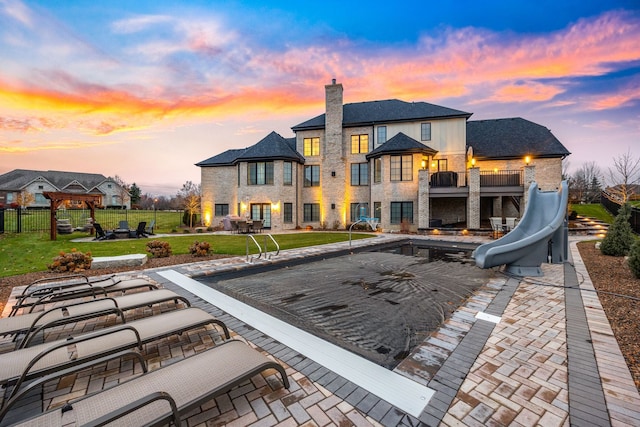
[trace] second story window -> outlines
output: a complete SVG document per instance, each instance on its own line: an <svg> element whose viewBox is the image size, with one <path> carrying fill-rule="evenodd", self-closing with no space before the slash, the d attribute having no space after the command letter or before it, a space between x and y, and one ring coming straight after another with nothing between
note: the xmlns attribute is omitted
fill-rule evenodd
<svg viewBox="0 0 640 427"><path fill-rule="evenodd" d="M369 184L368 177L368 163L352 163L351 166L351 186L365 186Z"/></svg>
<svg viewBox="0 0 640 427"><path fill-rule="evenodd" d="M424 141L430 141L431 139L431 123L426 122L428 123L421 123L421 140Z"/></svg>
<svg viewBox="0 0 640 427"><path fill-rule="evenodd" d="M273 162L249 162L248 164L247 185L273 185Z"/></svg>
<svg viewBox="0 0 640 427"><path fill-rule="evenodd" d="M315 137L313 138L304 138L303 143L303 154L305 157L312 156L317 156L320 154L319 151L320 137Z"/></svg>
<svg viewBox="0 0 640 427"><path fill-rule="evenodd" d="M304 171L304 187L320 186L320 165L312 165L310 166L305 166Z"/></svg>
<svg viewBox="0 0 640 427"><path fill-rule="evenodd" d="M382 172L382 160L381 158L378 158L374 159L374 183L379 183L381 182Z"/></svg>
<svg viewBox="0 0 640 427"><path fill-rule="evenodd" d="M283 165L283 185L292 185L292 162L285 161Z"/></svg>
<svg viewBox="0 0 640 427"><path fill-rule="evenodd" d="M369 150L368 135L365 134L361 135L351 135L351 154L357 154L368 153Z"/></svg>
<svg viewBox="0 0 640 427"><path fill-rule="evenodd" d="M377 142L378 144L382 144L386 142L387 138L387 127L385 126L379 126L377 129Z"/></svg>
<svg viewBox="0 0 640 427"><path fill-rule="evenodd" d="M412 179L413 160L412 155L403 155L399 156L390 156L390 181L411 181Z"/></svg>

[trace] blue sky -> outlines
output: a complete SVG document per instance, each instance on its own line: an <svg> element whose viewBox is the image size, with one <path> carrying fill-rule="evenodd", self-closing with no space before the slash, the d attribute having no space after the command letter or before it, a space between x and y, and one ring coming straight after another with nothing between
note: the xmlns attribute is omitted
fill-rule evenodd
<svg viewBox="0 0 640 427"><path fill-rule="evenodd" d="M115 175L151 194L173 194L188 180L199 182L199 169L193 164L226 150L252 145L273 130L289 138L292 126L323 112L324 86L334 77L345 86L345 103L396 98L408 101L425 101L473 113L472 120L520 116L548 127L573 154L569 158L570 172L593 160L606 170L614 157L630 150L640 156L640 5L639 1L526 1L365 2L153 1L0 1L0 174L16 168L73 170Z"/></svg>

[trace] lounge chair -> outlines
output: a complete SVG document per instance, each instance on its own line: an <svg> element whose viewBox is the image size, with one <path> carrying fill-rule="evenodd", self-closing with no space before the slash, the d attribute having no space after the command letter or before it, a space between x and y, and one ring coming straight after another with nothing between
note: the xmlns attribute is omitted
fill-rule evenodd
<svg viewBox="0 0 640 427"><path fill-rule="evenodd" d="M0 386L15 385L4 406L1 418L4 414L17 399L10 399L17 396L22 384L35 378L46 376L58 378L67 374L66 370L73 367L77 370L105 361L105 358L121 357L130 354L131 350L137 347L141 350L143 345L166 337L208 325L221 326L226 340L230 338L229 330L224 323L203 310L196 308L188 308L138 320L67 339L18 350L0 355ZM73 354L68 350L73 345Z"/></svg>
<svg viewBox="0 0 640 427"><path fill-rule="evenodd" d="M137 308L150 306L167 302L172 301L177 305L179 300L188 307L192 306L188 299L168 289L159 289L154 291L144 292L138 292L131 294L123 295L116 297L107 297L95 300L87 301L90 303L100 301L109 301L115 309L122 311L132 310ZM36 317L29 317L25 323L25 327L24 331L26 334L18 344L16 348L23 348L28 347L32 340L43 330L50 327L49 320L45 322L31 326ZM76 311L83 310L83 307L74 306L72 311ZM100 306L105 310L108 305L104 303ZM39 313L32 313L26 316L31 316ZM25 316L16 316L16 318L21 318ZM4 319L0 319L1 326ZM46 318L52 319L50 315ZM56 324L60 324L59 320ZM5 334L10 333L5 331ZM9 326L16 326L14 324Z"/></svg>
<svg viewBox="0 0 640 427"><path fill-rule="evenodd" d="M116 292L124 293L129 290L144 288L151 290L158 289L156 285L142 278L123 279L114 275L104 278L90 280L87 276L76 274L75 275L61 276L52 279L46 278L30 283L16 298L16 302L12 307L9 316L15 316L20 309L30 308L30 313L37 305L86 297L93 297L104 296Z"/></svg>
<svg viewBox="0 0 640 427"><path fill-rule="evenodd" d="M94 223L93 226L95 230L95 236L94 240L108 240L115 239L116 235L111 231L105 231L101 226L99 223Z"/></svg>
<svg viewBox="0 0 640 427"><path fill-rule="evenodd" d="M145 232L146 224L146 222L139 222L137 227L136 230L134 230L130 231L129 236L130 237L140 238L143 237L148 237Z"/></svg>
<svg viewBox="0 0 640 427"><path fill-rule="evenodd" d="M152 220L149 224L144 230L145 234L150 235L154 235L154 232L155 220Z"/></svg>
<svg viewBox="0 0 640 427"><path fill-rule="evenodd" d="M22 422L20 426L53 426L66 424L72 421L78 425L103 425L116 420L119 425L159 425L171 421L177 426L181 425L180 417L210 400L229 391L267 369L275 369L279 374L285 388L289 389L289 382L284 369L280 364L239 341L231 340L222 344L165 367L150 372L115 386L68 403L61 407ZM37 381L36 387L47 381L46 377Z"/></svg>

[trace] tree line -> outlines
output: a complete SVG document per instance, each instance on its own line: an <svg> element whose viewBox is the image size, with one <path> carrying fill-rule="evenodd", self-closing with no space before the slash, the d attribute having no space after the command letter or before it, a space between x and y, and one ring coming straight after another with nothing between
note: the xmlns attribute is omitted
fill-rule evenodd
<svg viewBox="0 0 640 427"><path fill-rule="evenodd" d="M595 161L587 162L571 175L564 173L569 185L569 197L571 203L599 203L603 189L612 199L621 204L640 198L640 157L635 157L630 150L613 158L613 166L603 171Z"/></svg>

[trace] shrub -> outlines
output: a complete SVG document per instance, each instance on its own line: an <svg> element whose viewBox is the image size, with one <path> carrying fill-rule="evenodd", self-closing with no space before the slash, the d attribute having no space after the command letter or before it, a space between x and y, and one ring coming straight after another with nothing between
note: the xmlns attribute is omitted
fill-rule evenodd
<svg viewBox="0 0 640 427"><path fill-rule="evenodd" d="M195 241L189 248L190 253L194 256L198 257L199 256L205 256L210 255L211 251L211 248L209 243L205 241L201 242Z"/></svg>
<svg viewBox="0 0 640 427"><path fill-rule="evenodd" d="M192 212L188 210L184 210L183 217L182 221L185 226L195 226L197 223L197 214Z"/></svg>
<svg viewBox="0 0 640 427"><path fill-rule="evenodd" d="M146 251L150 253L153 258L169 257L172 254L170 244L165 241L153 240L146 243Z"/></svg>
<svg viewBox="0 0 640 427"><path fill-rule="evenodd" d="M640 279L640 239L637 239L631 248L629 253L628 264L631 270L635 277Z"/></svg>
<svg viewBox="0 0 640 427"><path fill-rule="evenodd" d="M606 255L615 256L623 256L627 255L634 241L633 232L629 220L631 213L631 207L629 203L625 203L620 209L612 224L608 229L607 233L600 245L601 252Z"/></svg>
<svg viewBox="0 0 640 427"><path fill-rule="evenodd" d="M72 249L71 253L60 252L59 256L55 257L52 263L46 266L48 269L54 272L59 272L74 273L90 269L92 261L92 257L90 252L84 253L76 251L76 249Z"/></svg>

